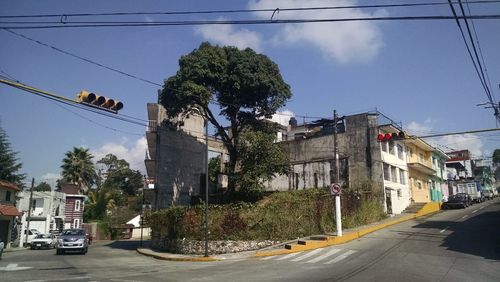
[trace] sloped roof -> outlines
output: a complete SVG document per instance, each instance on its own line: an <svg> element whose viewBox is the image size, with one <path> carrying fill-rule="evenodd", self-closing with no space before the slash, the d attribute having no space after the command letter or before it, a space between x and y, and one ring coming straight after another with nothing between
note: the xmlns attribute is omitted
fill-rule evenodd
<svg viewBox="0 0 500 282"><path fill-rule="evenodd" d="M0 187L3 188L16 191L21 191L21 190L18 186L13 183L12 183L4 180L0 180Z"/></svg>
<svg viewBox="0 0 500 282"><path fill-rule="evenodd" d="M21 216L22 214L23 213L19 212L15 206L5 205L0 204L0 215L5 216Z"/></svg>

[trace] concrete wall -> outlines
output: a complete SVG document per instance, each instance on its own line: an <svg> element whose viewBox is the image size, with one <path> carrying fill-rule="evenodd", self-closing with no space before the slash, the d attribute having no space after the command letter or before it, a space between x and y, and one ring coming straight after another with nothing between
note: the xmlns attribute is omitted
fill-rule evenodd
<svg viewBox="0 0 500 282"><path fill-rule="evenodd" d="M376 140L378 132L377 115L361 114L346 117L345 122L346 132L338 134L339 157L341 161L340 168L340 181L343 187L353 187L368 182L374 183L382 189L383 185L383 173L380 147ZM292 165L292 173L285 176L276 176L271 182L266 185L268 190L276 190L280 191L328 186L332 182L334 173L334 134L322 135L305 139L293 140L281 143L289 155Z"/></svg>
<svg viewBox="0 0 500 282"><path fill-rule="evenodd" d="M173 129L169 129L168 126L162 126L162 130L159 130L159 155L156 198L154 206L158 208L165 208L174 205L185 205L190 203L190 196L200 193L200 180L205 167L205 146L201 139Z"/></svg>

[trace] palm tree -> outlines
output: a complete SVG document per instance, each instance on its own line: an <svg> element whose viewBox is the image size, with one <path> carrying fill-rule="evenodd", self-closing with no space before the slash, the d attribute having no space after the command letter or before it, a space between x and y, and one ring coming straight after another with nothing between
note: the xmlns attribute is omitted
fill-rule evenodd
<svg viewBox="0 0 500 282"><path fill-rule="evenodd" d="M62 170L62 174L64 181L75 184L76 184L82 193L87 194L91 186L96 182L97 176L92 160L93 156L90 154L88 149L74 147L72 151L67 151L63 160Z"/></svg>

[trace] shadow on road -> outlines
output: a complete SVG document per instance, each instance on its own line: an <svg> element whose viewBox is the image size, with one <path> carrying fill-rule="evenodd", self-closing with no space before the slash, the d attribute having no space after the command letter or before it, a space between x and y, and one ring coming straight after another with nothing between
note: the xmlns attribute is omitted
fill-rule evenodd
<svg viewBox="0 0 500 282"><path fill-rule="evenodd" d="M462 221L433 221L430 219L414 226L411 228L436 229L443 232L435 233L423 233L422 237L428 235L434 237L443 236L443 242L441 245L449 250L473 255L482 257L486 259L496 260L500 260L500 208L496 208L495 211L484 212L477 215L470 215ZM500 206L500 201L491 205L494 206ZM416 231L414 235L421 236L420 232ZM448 233L451 231L450 235L443 235Z"/></svg>
<svg viewBox="0 0 500 282"><path fill-rule="evenodd" d="M141 247L141 243L140 240L116 240L118 241L114 241L107 244L105 244L105 246L116 249L131 250L135 250L140 247ZM150 246L150 240L143 240L142 245L142 247L147 248L151 247Z"/></svg>

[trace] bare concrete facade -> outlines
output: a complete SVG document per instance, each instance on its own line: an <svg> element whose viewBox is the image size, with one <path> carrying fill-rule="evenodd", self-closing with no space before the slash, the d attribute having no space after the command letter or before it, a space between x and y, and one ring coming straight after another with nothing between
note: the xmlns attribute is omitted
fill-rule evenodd
<svg viewBox="0 0 500 282"><path fill-rule="evenodd" d="M357 186L369 182L383 189L383 171L380 146L377 141L378 129L378 114L365 113L345 117L344 124L345 131L338 134L338 141L340 164L340 182L343 188ZM313 136L302 139L281 142L288 152L292 165L292 173L282 176L278 176L267 184L267 190L281 191L325 187L332 183L334 172L334 137L333 133Z"/></svg>

